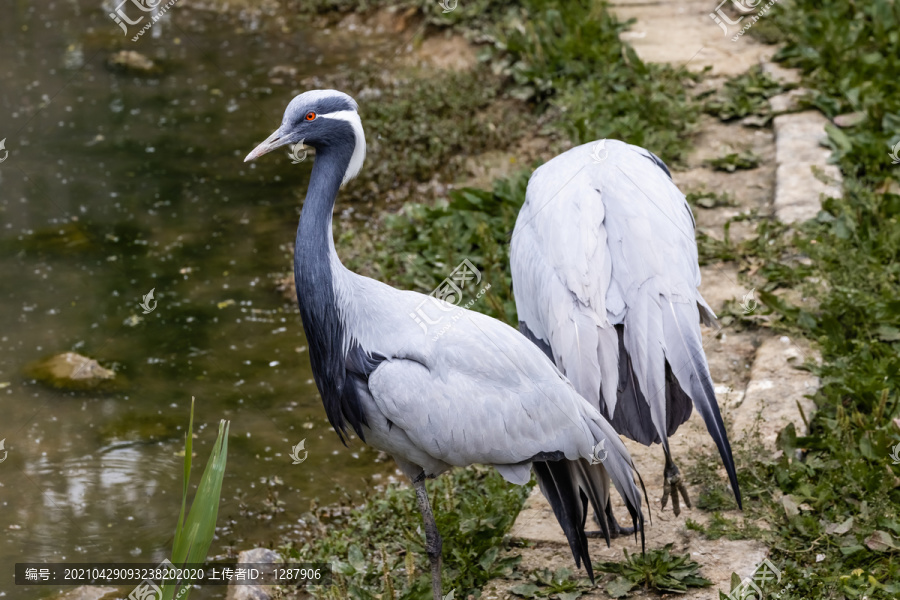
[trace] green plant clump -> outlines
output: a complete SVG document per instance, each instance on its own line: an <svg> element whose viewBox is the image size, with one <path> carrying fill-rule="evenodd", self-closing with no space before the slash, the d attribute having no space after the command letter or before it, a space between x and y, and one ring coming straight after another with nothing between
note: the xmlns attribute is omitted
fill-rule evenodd
<svg viewBox="0 0 900 600"><path fill-rule="evenodd" d="M622 598L634 589L640 587L660 593L684 593L690 588L698 588L712 586L711 582L700 575L700 565L685 555L672 554L672 544L668 544L661 549L649 550L642 554L630 554L624 549L625 561L620 563L603 561L594 565L595 569L619 575L607 585L606 591L612 598Z"/></svg>
<svg viewBox="0 0 900 600"><path fill-rule="evenodd" d="M706 102L704 107L705 111L716 116L723 121L729 121L753 115L765 117L759 124L764 125L771 117L769 98L784 92L789 86L784 85L775 80L759 66L755 66L746 72L728 80L721 89L714 92Z"/></svg>
<svg viewBox="0 0 900 600"><path fill-rule="evenodd" d="M709 160L708 163L713 169L722 171L731 172L738 170L752 169L758 167L760 161L759 157L751 152L748 151L740 153L729 153L721 157Z"/></svg>
<svg viewBox="0 0 900 600"><path fill-rule="evenodd" d="M393 598L397 600L431 599L430 566L424 548L424 537L413 488L393 486L371 492L363 505L352 510L348 516L332 522L324 535L301 547L292 547L285 552L296 562L327 562L333 564L335 586L310 590L316 597L369 600ZM438 528L443 538L443 578L445 590L454 590L455 597L464 598L469 594L478 594L481 587L490 579L507 575L520 558L500 553L506 545L505 538L532 486L510 486L490 467L473 467L468 469L457 469L428 483L431 502Z"/></svg>
<svg viewBox="0 0 900 600"><path fill-rule="evenodd" d="M604 138L616 138L648 148L665 160L677 163L682 159L700 112L700 104L687 94L686 87L698 78L685 69L643 62L629 45L619 40L619 35L631 23L620 21L608 11L605 4L588 0L526 0L516 12L508 13L489 34L503 53L499 59L514 82L512 94L552 108L550 127L565 134L573 144L578 144Z"/></svg>
<svg viewBox="0 0 900 600"><path fill-rule="evenodd" d="M520 597L530 599L549 598L561 600L577 600L582 594L590 591L593 587L587 578L575 578L569 569L563 568L555 571L548 569L539 569L528 574L528 582L511 587L510 592Z"/></svg>

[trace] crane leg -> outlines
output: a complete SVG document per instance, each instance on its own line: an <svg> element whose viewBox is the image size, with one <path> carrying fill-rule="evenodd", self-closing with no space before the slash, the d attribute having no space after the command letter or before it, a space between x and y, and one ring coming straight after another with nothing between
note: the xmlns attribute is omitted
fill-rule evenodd
<svg viewBox="0 0 900 600"><path fill-rule="evenodd" d="M629 536L635 534L635 527L621 527L615 518L612 509L611 503L608 498L606 503L605 512L609 529L610 538L615 538L623 536ZM603 537L603 531L585 531L587 537ZM594 520L599 526L599 515L594 514Z"/></svg>
<svg viewBox="0 0 900 600"><path fill-rule="evenodd" d="M688 508L692 507L688 493L681 476L679 470L673 461L668 450L664 448L666 459L666 464L664 470L664 488L662 500L662 508L664 510L671 495L673 506L673 512L677 517L680 513L680 508L679 493L684 500Z"/></svg>
<svg viewBox="0 0 900 600"><path fill-rule="evenodd" d="M429 500L425 484L425 476L424 472L413 480L419 509L423 518L426 537L425 547L431 563L433 592L434 600L442 600L442 580L441 575L442 553L442 539L438 531Z"/></svg>

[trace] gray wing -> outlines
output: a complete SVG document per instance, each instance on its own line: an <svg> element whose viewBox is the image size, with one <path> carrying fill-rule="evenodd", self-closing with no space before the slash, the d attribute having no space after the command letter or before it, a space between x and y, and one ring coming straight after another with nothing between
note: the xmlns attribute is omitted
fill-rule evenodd
<svg viewBox="0 0 900 600"><path fill-rule="evenodd" d="M394 456L407 476L436 475L451 467L479 463L493 465L509 481L520 484L527 482L532 468L570 544L577 565L583 560L588 574L592 574L584 525L588 501L601 517L601 528L609 535L604 521L611 478L624 501L643 540L641 501L634 480L633 462L615 431L592 404L583 398L545 355L516 330L496 320L422 294L396 290L378 282L354 275L338 288L337 298L353 297L343 315L356 343L372 360L354 358L352 372L361 374L353 382L367 419L366 441ZM597 445L605 445L606 455L594 454ZM602 464L590 464L593 457L602 458ZM426 301L430 311L419 311ZM348 357L355 357L350 347Z"/></svg>
<svg viewBox="0 0 900 600"><path fill-rule="evenodd" d="M443 464L462 466L474 463L491 464L509 481L520 484L528 481L532 465L541 488L564 531L577 565L584 561L588 574L592 572L585 533L586 501L590 501L598 515L605 515L609 478L622 497L643 540L643 519L630 456L613 428L536 347L516 331L497 320L460 308L461 317L427 352L388 358L368 377L368 388L377 414L392 424L386 436L382 430L382 442L404 444L399 455L421 465L431 459ZM608 452L601 464L589 464L594 449L601 441ZM600 522L603 529L609 542L606 522Z"/></svg>
<svg viewBox="0 0 900 600"><path fill-rule="evenodd" d="M648 444L658 439L667 447L667 436L688 417L692 400L716 443L739 499L731 454L702 347L699 322L714 322L714 315L699 293L700 276L692 215L683 196L649 151L620 142L606 141L607 159L596 163L591 157L591 145L579 146L551 160L533 174L512 238L511 261L513 288L522 329L548 347L556 363L583 396L601 408L620 432ZM690 399L677 414L667 414L667 392L670 406L680 393Z"/></svg>
<svg viewBox="0 0 900 600"><path fill-rule="evenodd" d="M602 440L617 458L618 485L631 480L631 459L612 427L593 406L579 395L568 380L531 344L515 330L496 320L465 309L458 309L463 316L425 353L393 353L369 376L368 387L378 411L403 431L415 445L432 457L450 465L461 466L477 463L499 466L505 476L511 473L502 466L522 465L551 456L570 460L589 459L594 446Z"/></svg>

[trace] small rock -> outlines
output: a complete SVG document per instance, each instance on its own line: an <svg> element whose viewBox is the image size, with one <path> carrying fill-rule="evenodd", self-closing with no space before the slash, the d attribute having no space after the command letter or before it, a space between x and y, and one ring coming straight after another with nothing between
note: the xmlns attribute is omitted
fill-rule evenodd
<svg viewBox="0 0 900 600"><path fill-rule="evenodd" d="M807 397L819 386L818 378L795 368L792 363L803 363L806 356L815 360L817 355L805 347L799 347L786 336L768 338L757 348L742 404L732 417L736 439L746 438L758 430L762 442L774 452L778 433L791 422L800 436L806 433L806 426L798 403L808 420L815 410L815 403Z"/></svg>
<svg viewBox="0 0 900 600"><path fill-rule="evenodd" d="M805 89L797 88L772 97L768 100L773 114L781 114L795 112L801 109L799 100L809 92Z"/></svg>
<svg viewBox="0 0 900 600"><path fill-rule="evenodd" d="M761 61L762 70L777 81L784 84L799 84L801 80L800 70L785 68L779 64L767 61Z"/></svg>
<svg viewBox="0 0 900 600"><path fill-rule="evenodd" d="M93 390L106 385L115 378L115 372L100 366L97 361L73 352L67 352L33 362L27 366L24 371L27 376L59 389L79 391Z"/></svg>
<svg viewBox="0 0 900 600"><path fill-rule="evenodd" d="M806 111L801 113L785 114L776 117L774 123L776 138L776 189L774 205L776 217L784 223L790 224L814 218L821 208L820 195L840 198L842 191L840 171L837 166L828 162L831 154L830 150L821 146L820 141L825 134L825 125L830 122L818 111ZM823 175L826 183L817 176L817 171Z"/></svg>
<svg viewBox="0 0 900 600"><path fill-rule="evenodd" d="M833 119L834 124L842 128L852 127L861 124L867 117L867 113L859 111L855 112L835 116Z"/></svg>
<svg viewBox="0 0 900 600"><path fill-rule="evenodd" d="M800 511L799 506L795 500L791 495L786 495L781 498L785 512L788 517L795 517L799 515Z"/></svg>
<svg viewBox="0 0 900 600"><path fill-rule="evenodd" d="M759 128L765 127L769 122L772 116L766 115L750 115L741 119L740 124L746 127L750 127Z"/></svg>
<svg viewBox="0 0 900 600"><path fill-rule="evenodd" d="M228 587L227 600L270 600L274 593L274 586L249 585L245 584L230 584ZM256 548L249 550L240 552L238 556L238 566L242 565L257 564L282 564L283 562L279 554L272 550L264 548Z"/></svg>
<svg viewBox="0 0 900 600"><path fill-rule="evenodd" d="M109 66L115 69L126 70L147 73L154 71L157 68L154 62L139 52L127 50L123 50L110 56L108 60Z"/></svg>

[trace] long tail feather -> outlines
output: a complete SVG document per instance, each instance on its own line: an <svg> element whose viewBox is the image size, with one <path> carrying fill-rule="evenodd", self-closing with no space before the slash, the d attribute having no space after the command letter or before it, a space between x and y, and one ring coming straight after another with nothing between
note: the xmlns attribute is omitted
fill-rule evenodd
<svg viewBox="0 0 900 600"><path fill-rule="evenodd" d="M585 459L581 459L572 463L575 482L587 497L594 511L608 548L611 540L609 523L606 517L606 508L609 498L610 489L608 477L601 465L593 465Z"/></svg>
<svg viewBox="0 0 900 600"><path fill-rule="evenodd" d="M637 471L627 450L615 430L606 420L601 418L591 422L593 434L597 440L606 440L607 456L600 465L591 465L595 470L591 471L604 479L609 477L624 502L629 513L636 531L640 528L642 548L644 547L644 519L641 507L641 496L635 484L634 477ZM599 507L594 507L598 513L605 509L605 503ZM605 496L607 502L609 498L608 492ZM602 466L602 471L595 469Z"/></svg>
<svg viewBox="0 0 900 600"><path fill-rule="evenodd" d="M606 520L606 506L609 501L610 479L622 498L631 516L636 533L640 529L642 549L645 543L644 519L641 509L641 498L634 481L634 465L624 445L607 421L599 416L589 422L592 434L597 442L605 440L607 454L600 463L595 464L584 458L578 460L534 461L533 466L541 490L551 506L568 542L577 566L581 566L582 559L592 582L593 574L585 532L588 504L591 504L596 514L608 546L610 542L609 526Z"/></svg>
<svg viewBox="0 0 900 600"><path fill-rule="evenodd" d="M540 489L549 502L560 525L568 541L576 566L581 567L582 560L592 582L594 582L593 570L584 528L587 512L588 499L573 479L570 469L570 461L534 461L533 466Z"/></svg>
<svg viewBox="0 0 900 600"><path fill-rule="evenodd" d="M708 431L715 443L727 472L738 506L742 508L742 501L736 474L736 470L729 441L717 402L702 344L702 340L697 324L699 320L698 307L694 304L668 302L668 315L663 320L667 350L666 358L679 385L690 397L705 423Z"/></svg>

